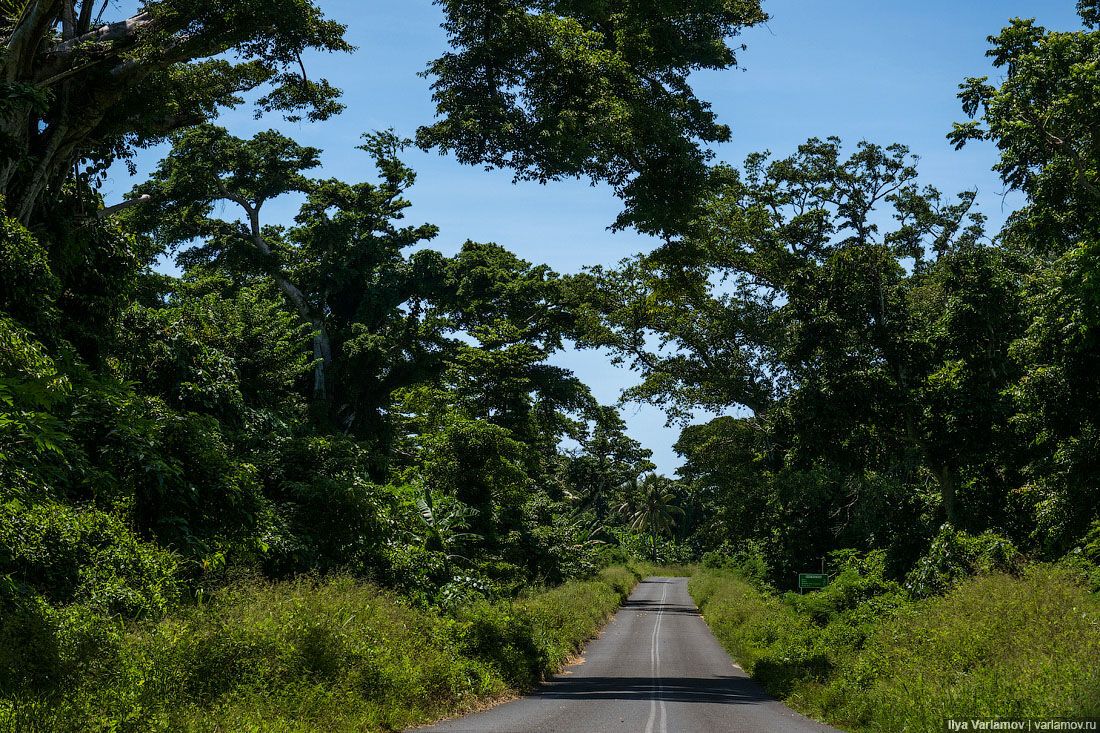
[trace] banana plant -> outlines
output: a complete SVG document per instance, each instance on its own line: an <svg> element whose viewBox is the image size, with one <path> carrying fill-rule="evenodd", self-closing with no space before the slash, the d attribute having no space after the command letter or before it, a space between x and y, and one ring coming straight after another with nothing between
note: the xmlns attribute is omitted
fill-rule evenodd
<svg viewBox="0 0 1100 733"><path fill-rule="evenodd" d="M437 502L429 488L425 487L423 497L417 499L416 505L423 524L419 538L425 549L442 553L445 559L446 571L450 573L453 560L470 561L459 552L466 544L482 540L482 535L466 531L469 519L476 514L475 510L455 499L442 498Z"/></svg>

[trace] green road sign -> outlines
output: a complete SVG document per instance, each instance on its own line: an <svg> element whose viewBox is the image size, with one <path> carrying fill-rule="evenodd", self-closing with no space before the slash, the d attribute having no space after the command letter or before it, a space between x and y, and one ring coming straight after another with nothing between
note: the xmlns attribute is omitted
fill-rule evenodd
<svg viewBox="0 0 1100 733"><path fill-rule="evenodd" d="M800 573L798 577L798 584L800 589L820 589L825 588L828 584L828 575L817 573Z"/></svg>

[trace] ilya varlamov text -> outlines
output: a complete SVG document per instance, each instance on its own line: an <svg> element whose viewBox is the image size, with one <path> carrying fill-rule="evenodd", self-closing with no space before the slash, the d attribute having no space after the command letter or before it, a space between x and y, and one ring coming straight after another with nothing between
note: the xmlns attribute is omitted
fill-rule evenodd
<svg viewBox="0 0 1100 733"><path fill-rule="evenodd" d="M946 719L946 730L951 731L1095 731L1100 730L1100 720L1092 719L1078 719L1074 720L1062 719Z"/></svg>

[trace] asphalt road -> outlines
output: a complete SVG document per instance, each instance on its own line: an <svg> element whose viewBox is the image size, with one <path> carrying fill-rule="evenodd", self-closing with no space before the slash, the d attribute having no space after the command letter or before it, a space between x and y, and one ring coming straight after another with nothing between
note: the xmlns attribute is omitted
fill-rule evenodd
<svg viewBox="0 0 1100 733"><path fill-rule="evenodd" d="M422 730L452 733L612 733L617 732L642 733L816 733L835 730L800 715L769 696L735 665L713 636L688 593L685 578L650 577L641 582L601 635L587 646L583 659L542 685L533 694L479 713L441 723Z"/></svg>

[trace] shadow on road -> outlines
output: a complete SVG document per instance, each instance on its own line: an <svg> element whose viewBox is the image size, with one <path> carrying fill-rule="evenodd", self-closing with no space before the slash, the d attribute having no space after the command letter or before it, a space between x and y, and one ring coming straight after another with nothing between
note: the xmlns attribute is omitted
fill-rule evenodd
<svg viewBox="0 0 1100 733"><path fill-rule="evenodd" d="M770 699L757 685L744 678L729 676L702 678L680 677L661 677L659 691L650 677L591 677L572 679L554 679L534 693L534 697L559 700L662 700L670 702L691 702L716 704L745 704L758 703Z"/></svg>
<svg viewBox="0 0 1100 733"><path fill-rule="evenodd" d="M654 600L642 600L628 599L622 604L621 609L626 610L641 611L654 613L659 612L670 614L680 614L696 616L700 615L698 608L694 606L669 604Z"/></svg>

